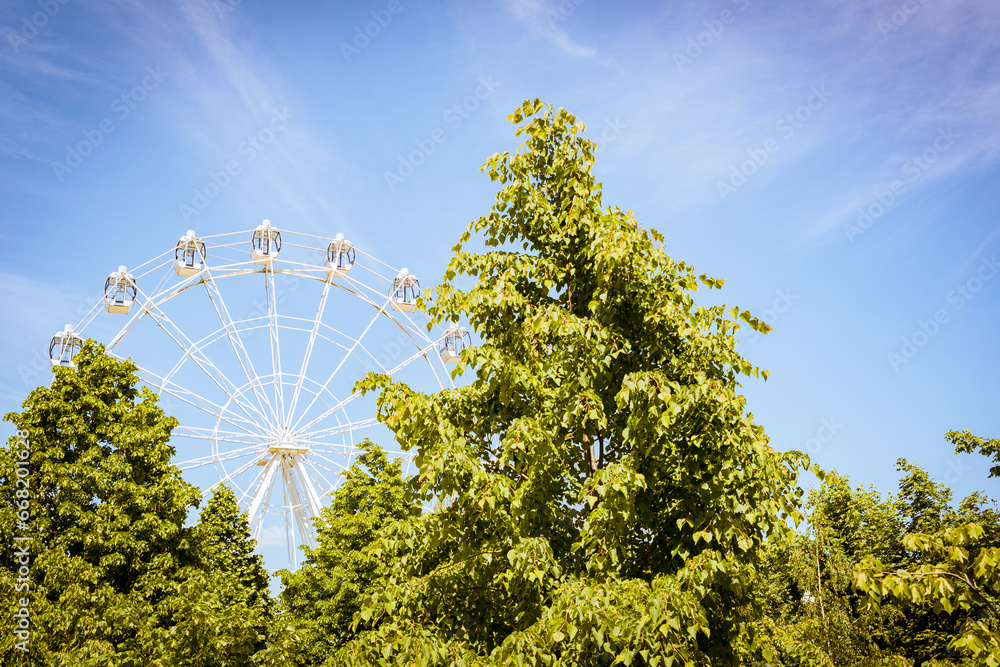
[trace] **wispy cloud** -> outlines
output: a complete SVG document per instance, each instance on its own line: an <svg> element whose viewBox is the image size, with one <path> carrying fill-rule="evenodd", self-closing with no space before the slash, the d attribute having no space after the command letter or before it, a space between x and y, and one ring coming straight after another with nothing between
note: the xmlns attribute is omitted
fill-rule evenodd
<svg viewBox="0 0 1000 667"><path fill-rule="evenodd" d="M568 55L585 58L590 58L596 55L596 49L578 44L558 25L569 18L565 9L561 9L559 4L551 0L506 0L507 7L518 18L527 24L535 36L550 40ZM575 8L578 3L567 2L563 5L569 5Z"/></svg>

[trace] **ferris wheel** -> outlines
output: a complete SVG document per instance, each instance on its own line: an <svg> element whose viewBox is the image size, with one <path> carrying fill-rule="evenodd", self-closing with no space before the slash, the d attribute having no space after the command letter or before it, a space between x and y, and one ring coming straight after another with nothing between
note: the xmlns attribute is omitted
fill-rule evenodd
<svg viewBox="0 0 1000 667"><path fill-rule="evenodd" d="M317 546L311 518L317 516L366 437L410 463L375 416L374 397L354 390L355 382L368 372L387 374L424 392L453 386L449 364L457 363L471 340L464 328L432 326L417 306L420 283L406 268L397 270L356 248L339 233L332 239L277 229L266 219L255 229L202 237L190 231L160 255L131 270L121 265L106 278L103 294L80 324L55 333L48 348L51 365L70 367L86 336L105 341L108 354L133 360L142 381L159 394L165 410L180 420L171 437L178 468L207 495L223 483L231 486L248 514L252 533L260 546L287 550L287 565L296 568L298 545Z"/></svg>

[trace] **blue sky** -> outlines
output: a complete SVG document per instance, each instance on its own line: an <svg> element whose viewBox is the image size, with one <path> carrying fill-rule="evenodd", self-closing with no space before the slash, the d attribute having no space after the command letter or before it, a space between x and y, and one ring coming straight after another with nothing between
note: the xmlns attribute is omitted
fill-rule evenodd
<svg viewBox="0 0 1000 667"><path fill-rule="evenodd" d="M341 231L360 248L394 267L407 266L429 287L439 282L452 247L469 221L490 210L496 186L477 170L491 154L518 146L506 117L526 98L538 98L576 113L600 145L597 168L605 198L665 234L668 253L728 282L722 292L697 298L747 307L771 322L774 332L741 343L747 358L771 372L771 380L744 385L752 410L779 449L808 449L819 464L889 492L896 487L895 459L906 456L963 496L979 488L997 494L982 457L955 457L942 436L953 428L1000 436L997 339L1000 297L1000 6L971 0L798 1L720 0L705 3L518 0L488 3L428 2L284 3L214 0L145 3L7 0L0 29L0 273L5 324L0 330L0 403L14 411L31 388L48 381L44 355L51 335L97 299L107 273L121 264L135 265L167 249L190 227L205 235L251 228L267 217L277 225L324 237Z"/></svg>

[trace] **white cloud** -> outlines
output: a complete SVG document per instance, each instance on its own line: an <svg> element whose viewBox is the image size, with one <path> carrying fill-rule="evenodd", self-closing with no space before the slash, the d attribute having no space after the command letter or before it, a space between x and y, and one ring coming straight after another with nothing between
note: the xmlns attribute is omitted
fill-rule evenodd
<svg viewBox="0 0 1000 667"><path fill-rule="evenodd" d="M577 44L559 25L570 18L577 8L585 0L565 0L561 3L557 3L552 0L507 0L507 6L514 15L529 25L533 33L538 37L550 40L564 52L575 57L588 58L593 57L596 53L596 49Z"/></svg>

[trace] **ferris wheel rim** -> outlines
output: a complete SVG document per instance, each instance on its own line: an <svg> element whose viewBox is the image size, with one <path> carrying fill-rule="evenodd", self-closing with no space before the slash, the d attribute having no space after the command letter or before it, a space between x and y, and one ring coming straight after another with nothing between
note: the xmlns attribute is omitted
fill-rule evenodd
<svg viewBox="0 0 1000 667"><path fill-rule="evenodd" d="M357 454L360 436L380 423L378 417L360 418L345 409L363 392L330 385L350 360L354 368L394 376L412 365L431 371L427 376L439 390L454 386L454 374L446 371L443 341L451 334L437 323L414 320L427 315L415 307L419 284L406 268L398 270L348 242L339 233L335 239L270 227L263 253L274 252L261 260L262 249L253 250L258 229L197 237L192 230L178 241L177 249L168 250L128 270L122 265L105 281L105 292L74 332L68 325L65 331L71 352L75 334L88 328L106 304L108 312L131 313L105 346L106 353L121 359L120 351L139 326L160 330L172 341L167 347L177 359L154 372L151 365L134 362L143 383L160 395L178 400L197 419L178 424L172 434L197 453L196 442L210 443L207 452L173 461L184 472L213 469L218 479L201 493L204 497L224 483L233 486L242 505L253 508L249 515L253 537L260 538L267 516L284 517L290 561L294 568L293 535L313 546L311 522ZM234 319L222 288L261 273L267 309L265 313ZM297 278L323 284L313 318L281 311L277 282ZM367 308L371 319L357 337L324 317L326 308L338 292ZM207 334L189 336L183 317L175 323L173 306L200 291L203 284L213 322ZM409 353L400 359L378 354L365 339L374 325L388 321ZM337 350L335 367L327 377L310 367L314 347ZM300 364L296 356L282 361L282 338L309 336ZM253 341L271 350L270 363L249 353L246 339L259 329L268 331L267 341ZM201 244L193 255L200 267L196 272L181 272L181 242ZM334 259L317 261L289 259L299 250ZM326 249L298 243L299 237L324 241ZM250 251L243 259L226 258L228 251ZM150 289L143 289L160 270L165 275ZM233 354L227 365L217 364L219 353ZM412 462L412 454L392 450L393 454ZM402 283L413 288L401 295L396 286ZM347 261L338 253L347 247L351 253ZM205 383L214 388L208 392L199 389ZM207 240L229 241L205 246ZM110 299L118 300L114 311Z"/></svg>

